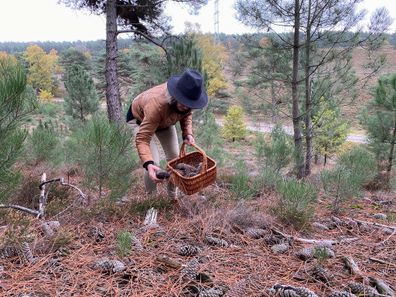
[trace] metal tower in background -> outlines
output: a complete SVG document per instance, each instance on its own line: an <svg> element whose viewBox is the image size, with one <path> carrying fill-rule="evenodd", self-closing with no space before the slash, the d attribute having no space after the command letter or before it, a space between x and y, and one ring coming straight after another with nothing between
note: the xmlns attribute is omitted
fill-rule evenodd
<svg viewBox="0 0 396 297"><path fill-rule="evenodd" d="M214 38L215 42L218 42L219 40L219 0L214 0Z"/></svg>

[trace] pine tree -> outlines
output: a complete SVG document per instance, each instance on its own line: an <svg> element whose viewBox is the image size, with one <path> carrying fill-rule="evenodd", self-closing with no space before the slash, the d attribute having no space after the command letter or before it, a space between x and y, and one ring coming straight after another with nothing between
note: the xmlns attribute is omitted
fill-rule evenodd
<svg viewBox="0 0 396 297"><path fill-rule="evenodd" d="M246 125L243 118L243 111L241 107L235 105L230 107L225 118L225 120L223 130L223 135L225 138L233 141L241 139L245 137L247 133Z"/></svg>
<svg viewBox="0 0 396 297"><path fill-rule="evenodd" d="M90 71L91 69L91 63L90 58L88 53L84 52L81 51L74 48L70 48L61 54L60 62L66 73L72 65L79 65L83 67L85 71Z"/></svg>
<svg viewBox="0 0 396 297"><path fill-rule="evenodd" d="M65 99L65 113L75 118L85 122L87 115L91 114L98 110L99 106L99 102L95 87L92 79L82 66L76 65L72 65L69 69L66 75L65 86L68 93Z"/></svg>
<svg viewBox="0 0 396 297"><path fill-rule="evenodd" d="M9 192L17 182L18 175L12 171L12 168L23 149L23 143L27 134L25 130L21 129L21 124L29 111L35 107L36 98L34 97L33 90L26 87L27 80L26 75L22 67L12 58L5 56L0 59L0 150L0 201L6 199Z"/></svg>
<svg viewBox="0 0 396 297"><path fill-rule="evenodd" d="M327 162L327 157L337 152L340 146L345 142L348 132L348 124L346 120L342 118L339 110L338 106L330 104L327 100L327 104L325 103L320 105L320 108L313 118L314 144L315 149L315 153L324 156L324 166Z"/></svg>
<svg viewBox="0 0 396 297"><path fill-rule="evenodd" d="M391 74L393 75L384 76L379 79L377 86L375 90L375 95L373 99L369 104L370 112L366 110L361 118L362 124L367 128L369 143L372 150L375 154L379 165L379 170L386 170L386 178L388 183L395 157L396 131L396 74Z"/></svg>

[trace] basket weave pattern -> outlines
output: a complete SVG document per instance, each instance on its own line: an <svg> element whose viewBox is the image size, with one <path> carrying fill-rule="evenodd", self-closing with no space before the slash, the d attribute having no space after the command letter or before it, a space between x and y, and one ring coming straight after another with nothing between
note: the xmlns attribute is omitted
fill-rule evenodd
<svg viewBox="0 0 396 297"><path fill-rule="evenodd" d="M179 157L169 161L167 165L167 169L170 174L170 181L184 193L190 195L195 193L215 182L217 173L216 167L216 163L213 159L209 158L203 150L194 144L193 146L197 151L186 154L185 149L185 143L183 143L181 147L180 153ZM182 163L193 166L193 167L197 167L199 163L202 163L201 172L196 175L191 177L187 177L182 175L175 169L176 165Z"/></svg>

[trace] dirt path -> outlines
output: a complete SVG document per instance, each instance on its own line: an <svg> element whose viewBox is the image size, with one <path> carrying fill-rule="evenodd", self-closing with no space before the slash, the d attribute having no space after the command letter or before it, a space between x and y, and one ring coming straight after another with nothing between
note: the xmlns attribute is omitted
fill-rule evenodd
<svg viewBox="0 0 396 297"><path fill-rule="evenodd" d="M256 122L254 123L247 123L247 129L251 131L263 132L270 133L274 127L276 125L262 122ZM357 134L349 134L346 140L351 142L360 143L368 143L367 138L365 135ZM293 135L293 127L291 126L284 125L283 128L287 134L292 135ZM218 123L221 127L223 124L223 119L216 119L217 125Z"/></svg>

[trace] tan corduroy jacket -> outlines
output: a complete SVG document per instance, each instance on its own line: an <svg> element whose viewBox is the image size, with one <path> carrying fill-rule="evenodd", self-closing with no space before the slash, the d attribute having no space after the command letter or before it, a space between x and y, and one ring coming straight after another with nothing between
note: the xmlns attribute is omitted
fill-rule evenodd
<svg viewBox="0 0 396 297"><path fill-rule="evenodd" d="M190 112L182 114L173 110L169 103L171 98L167 90L167 84L165 83L154 87L142 93L135 98L132 103L131 108L133 116L138 122L141 122L135 140L138 153L143 164L154 159L153 158L150 149L150 142L154 133L158 130L164 129L176 124L179 120L181 127L183 138L189 134L192 134L192 113Z"/></svg>

